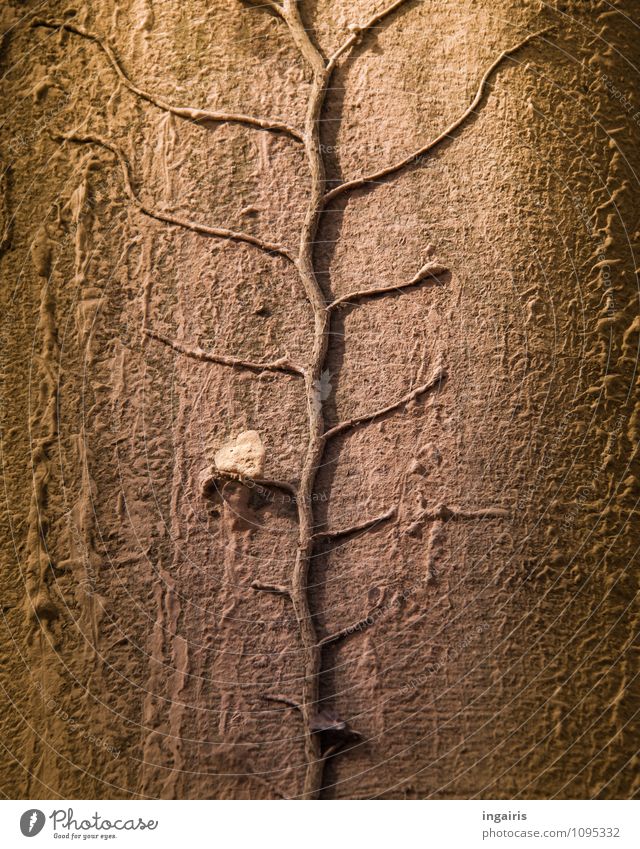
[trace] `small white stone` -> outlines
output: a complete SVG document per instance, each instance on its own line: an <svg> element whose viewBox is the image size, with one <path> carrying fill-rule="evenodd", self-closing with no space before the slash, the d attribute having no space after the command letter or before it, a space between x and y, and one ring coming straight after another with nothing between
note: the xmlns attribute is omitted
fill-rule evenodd
<svg viewBox="0 0 640 849"><path fill-rule="evenodd" d="M239 434L237 438L230 441L217 451L214 458L216 468L223 473L239 475L240 477L257 478L263 476L265 457L265 449L258 431L246 431Z"/></svg>

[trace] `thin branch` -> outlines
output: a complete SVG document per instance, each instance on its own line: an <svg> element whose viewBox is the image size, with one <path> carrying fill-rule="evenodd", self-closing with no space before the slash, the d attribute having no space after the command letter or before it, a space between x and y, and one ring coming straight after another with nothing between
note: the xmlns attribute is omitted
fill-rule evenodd
<svg viewBox="0 0 640 849"><path fill-rule="evenodd" d="M308 62L315 74L323 74L328 68L318 48L313 44L300 16L297 0L284 0L281 4L273 0L243 0L249 5L255 8L268 8L281 18L288 28L293 41L303 59ZM305 144L308 140L303 134Z"/></svg>
<svg viewBox="0 0 640 849"><path fill-rule="evenodd" d="M450 507L441 503L432 508L427 508L421 512L405 526L403 532L410 535L416 532L422 525L426 521L438 522L446 524L450 521L468 520L499 519L509 518L510 514L507 509L496 507L491 507L476 509L467 509L455 507Z"/></svg>
<svg viewBox="0 0 640 849"><path fill-rule="evenodd" d="M234 241L247 243L271 255L279 255L294 263L294 259L286 248L278 244L270 243L252 235L223 228L214 228L153 209L144 203L138 196L132 186L130 165L124 155L113 143L94 135L81 135L76 133L58 134L51 134L54 140L65 141L77 144L86 144L99 146L109 151L116 156L119 162L123 176L126 194L142 213L149 217L164 223L181 227L202 235Z"/></svg>
<svg viewBox="0 0 640 849"><path fill-rule="evenodd" d="M434 508L427 509L421 512L416 520L439 520L446 521L484 519L501 519L508 518L510 514L507 509L496 507L491 507L476 509L463 509L455 507L449 507L443 504L439 504Z"/></svg>
<svg viewBox="0 0 640 849"><path fill-rule="evenodd" d="M450 270L436 262L431 262L422 267L417 274L409 281L392 286L388 286L356 291L340 297L335 300L327 306L327 310L332 310L341 305L376 297L391 293L396 293L402 290L419 285L427 280L434 285L438 285L440 282L438 278Z"/></svg>
<svg viewBox="0 0 640 849"><path fill-rule="evenodd" d="M250 586L253 590L266 593L285 596L290 598L290 589L284 585L280 585L260 582L261 581L253 581Z"/></svg>
<svg viewBox="0 0 640 849"><path fill-rule="evenodd" d="M407 2L407 0L395 0L392 3L380 12L374 15L362 25L350 25L351 34L347 39L331 56L328 63L328 67L331 71L335 66L339 58L359 41L363 35Z"/></svg>
<svg viewBox="0 0 640 849"><path fill-rule="evenodd" d="M501 508L493 507L470 510L461 510L454 507L452 519L463 519L467 520L480 519L502 519L509 518L510 514L508 510Z"/></svg>
<svg viewBox="0 0 640 849"><path fill-rule="evenodd" d="M322 531L315 534L313 539L320 540L336 539L373 528L396 517L397 513L397 507L395 506L385 512L373 518L348 527L335 530Z"/></svg>
<svg viewBox="0 0 640 849"><path fill-rule="evenodd" d="M0 161L0 193L1 197L0 206L2 220L0 222L0 257L10 247L12 234L13 222L9 206L10 200L11 166Z"/></svg>
<svg viewBox="0 0 640 849"><path fill-rule="evenodd" d="M197 123L217 122L222 123L237 123L264 130L286 134L298 142L303 142L303 136L298 130L284 122L278 120L264 119L243 114L188 107L174 106L138 86L129 78L116 54L105 39L75 24L54 20L37 19L32 22L32 26L56 30L63 30L77 35L96 44L107 57L114 71L124 86L131 92L160 109L182 119Z"/></svg>
<svg viewBox="0 0 640 849"><path fill-rule="evenodd" d="M235 357L231 357L207 351L199 347L190 347L146 327L143 332L149 337L184 355L202 362L211 362L230 367L258 372L268 371L303 376L304 370L290 361L286 356L273 361L263 362L257 362Z"/></svg>
<svg viewBox="0 0 640 849"><path fill-rule="evenodd" d="M276 694L263 694L262 698L268 701L272 701L278 703L284 704L297 710L302 712L302 708L301 704L294 700L288 697L282 695Z"/></svg>
<svg viewBox="0 0 640 849"><path fill-rule="evenodd" d="M440 386L442 382L446 377L446 371L443 367L439 367L430 381L416 388L402 397L397 401L385 407L370 413L355 417L341 423L326 431L324 435L324 440L327 441L337 435L345 431L366 423L370 422L398 409L409 402L431 390Z"/></svg>
<svg viewBox="0 0 640 849"><path fill-rule="evenodd" d="M291 483L274 479L260 478L251 478L250 483L260 487L280 489L281 490L289 495L294 502L297 497L297 488ZM247 478L244 483L248 483Z"/></svg>
<svg viewBox="0 0 640 849"><path fill-rule="evenodd" d="M283 20L289 29L293 41L301 55L309 65L315 74L323 78L323 85L328 78L326 64L317 46L313 43L300 15L297 0L283 0L282 6L274 2L269 4Z"/></svg>
<svg viewBox="0 0 640 849"><path fill-rule="evenodd" d="M314 710L319 701L320 678L322 671L321 651L317 647L317 635L311 610L308 580L313 554L314 509L312 497L325 446L323 435L325 427L321 403L315 403L328 349L330 326L324 294L317 278L314 261L314 250L321 216L325 186L324 162L320 137L320 121L329 79L325 60L304 26L295 0L283 0L281 6L271 6L283 18L301 56L311 69L312 76L304 123L305 153L309 169L310 181L306 211L300 230L298 255L296 262L301 284L312 308L314 324L313 339L305 380L308 427L308 440L301 469L296 502L298 515L298 544L291 576L291 598L303 649L302 690L300 707L304 732L305 771L302 798L317 799L323 786L324 761L321 750L321 735L317 733Z"/></svg>
<svg viewBox="0 0 640 849"><path fill-rule="evenodd" d="M368 615L357 622L345 627L334 633L321 639L318 643L318 648L323 648L350 636L370 626L374 623L373 615L378 608L373 608Z"/></svg>
<svg viewBox="0 0 640 849"><path fill-rule="evenodd" d="M286 481L266 478L249 478L240 474L218 469L214 464L203 470L200 476L200 483L203 495L208 495L214 489L224 497L224 486L231 482L239 482L249 489L261 489L272 488L282 490L293 503L297 500L297 490L294 485ZM217 485L222 481L224 482L222 488Z"/></svg>
<svg viewBox="0 0 640 849"><path fill-rule="evenodd" d="M480 81L476 94L471 103L463 113L435 138L413 153L399 161L374 173L342 183L326 193L323 200L326 204L346 192L381 180L416 162L427 153L433 150L452 135L473 113L484 97L486 87L489 80L502 63L533 40L549 32L549 27L529 35L517 44L501 53L485 72Z"/></svg>

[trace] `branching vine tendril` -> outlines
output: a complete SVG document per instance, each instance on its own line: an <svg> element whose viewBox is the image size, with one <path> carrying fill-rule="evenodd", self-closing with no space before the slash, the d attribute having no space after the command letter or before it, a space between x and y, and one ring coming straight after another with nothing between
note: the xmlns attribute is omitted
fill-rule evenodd
<svg viewBox="0 0 640 849"><path fill-rule="evenodd" d="M302 290L312 309L314 329L312 351L308 362L296 365L285 355L273 360L254 362L189 346L146 327L146 335L182 355L236 369L279 372L304 379L307 407L308 435L304 459L295 490L298 522L297 550L292 572L287 586L253 581L253 591L285 596L292 604L303 649L304 662L303 689L298 701L285 696L264 695L268 699L296 709L303 722L305 749L305 775L301 797L317 798L323 789L324 764L342 747L334 743L323 749L321 733L344 726L332 713L318 714L323 648L358 630L367 619L318 639L308 596L308 577L315 546L321 542L359 532L364 533L397 519L398 511L395 505L381 515L348 528L316 532L312 496L328 442L382 417L396 412L409 403L440 389L447 376L444 367L438 366L427 382L410 390L400 398L373 412L360 414L329 427L325 423L323 400L319 390L330 350L331 317L338 308L426 284L437 285L449 269L435 262L426 263L411 280L393 286L357 291L328 302L315 274L314 247L324 208L337 197L363 187L376 184L418 162L465 124L483 100L489 79L508 58L548 30L533 33L499 55L483 74L473 101L441 134L409 155L377 171L342 183L327 191L319 124L333 71L341 59L369 33L407 4L405 0L396 0L362 24L350 26L350 35L329 58L325 58L310 36L300 16L299 4L293 0L263 0L259 3L248 2L249 7L266 7L285 24L296 48L312 74L303 130L299 130L284 121L190 107L176 107L136 85L128 76L116 54L106 40L74 23L39 19L32 23L36 27L66 31L97 45L106 56L121 83L134 95L177 117L198 123L227 122L242 124L251 129L280 133L303 145L310 177L309 196L296 250L232 229L209 226L162 212L141 199L133 186L131 167L123 152L112 142L94 135L69 132L56 136L62 142L98 146L115 156L121 171L127 198L147 217L203 235L248 244L266 253L282 258L296 267ZM507 514L498 508L470 511L440 507L419 517L419 521L443 522L457 518L501 518Z"/></svg>

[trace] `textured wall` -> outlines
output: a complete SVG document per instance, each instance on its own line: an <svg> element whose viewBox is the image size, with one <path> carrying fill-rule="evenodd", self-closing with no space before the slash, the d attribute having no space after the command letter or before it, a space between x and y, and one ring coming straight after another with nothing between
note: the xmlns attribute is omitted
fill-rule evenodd
<svg viewBox="0 0 640 849"><path fill-rule="evenodd" d="M342 529L395 509L394 516L369 530L313 544L307 592L318 640L370 615L369 621L322 650L321 704L362 735L324 768L322 798L629 797L638 792L637 499L637 381L640 116L637 9L632 1L539 3L526 0L407 1L338 61L320 118L321 152L331 182L375 171L417 150L465 112L484 72L503 51L546 25L554 28L499 64L479 107L453 138L398 174L328 203L315 236L314 269L327 301L367 288L407 283L430 258L450 270L438 282L334 310L321 395L328 425L384 408L446 368L447 380L392 412L328 443L311 495L317 528ZM53 1L6 4L3 9L1 158L3 179L2 322L2 793L8 796L63 797L265 798L301 795L305 779L305 729L299 709L263 697L265 693L301 700L306 656L289 597L252 590L251 583L287 584L298 544L296 506L282 490L227 483L203 498L198 479L221 445L248 428L261 434L268 478L298 483L309 437L304 391L296 374L249 371L197 360L144 335L145 327L184 344L254 361L283 356L304 364L313 357L313 315L294 264L260 248L266 241L296 251L312 191L303 144L288 134L235 123L189 121L166 105L238 112L303 128L312 75L282 20L258 4L197 0L117 0L71 7ZM385 2L368 0L301 0L302 20L326 57ZM33 19L66 21L100 37L114 52L78 33L31 26ZM196 232L199 224L251 234L258 246ZM154 105L126 87L113 69L115 56L134 85L160 99ZM98 141L116 145L131 169L129 194L117 156Z"/></svg>

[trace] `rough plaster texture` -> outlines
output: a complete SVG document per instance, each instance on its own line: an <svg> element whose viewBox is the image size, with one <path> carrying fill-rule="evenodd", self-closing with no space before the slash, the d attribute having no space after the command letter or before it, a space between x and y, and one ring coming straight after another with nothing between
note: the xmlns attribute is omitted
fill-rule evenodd
<svg viewBox="0 0 640 849"><path fill-rule="evenodd" d="M322 649L320 720L345 720L360 736L323 766L321 798L630 797L638 794L637 442L640 423L637 395L640 118L637 6L634 2L491 0L409 1L338 61L319 120L321 149L329 182L371 173L417 150L465 112L482 76L503 50L545 26L555 27L498 67L478 108L448 142L394 176L328 203L315 236L314 271L327 302L364 289L404 285L430 260L449 270L437 282L335 308L318 395L328 427L389 405L446 368L438 387L328 443L310 497L316 530L343 529L389 513L370 529L314 542L306 591L318 640L354 628ZM309 439L304 383L296 372L235 368L189 355L143 333L145 328L184 347L255 362L311 362L314 318L296 269L286 256L151 218L132 201L115 154L99 144L61 142L61 132L106 140L123 152L141 202L166 217L237 231L295 253L311 191L303 144L288 134L236 123L190 121L127 90L98 44L73 33L29 26L32 18L67 20L105 38L133 82L166 104L259 116L303 130L312 76L282 20L264 8L240 2L121 0L75 5L51 1L4 4L2 51L2 460L2 794L29 797L275 798L306 793L309 716L265 693L300 702L307 659L289 597L251 585L288 586L299 541L296 495L271 482L298 483ZM371 0L302 0L302 21L326 58L384 2ZM264 485L225 480L203 496L200 475L222 446L244 431L258 431L265 447Z"/></svg>

